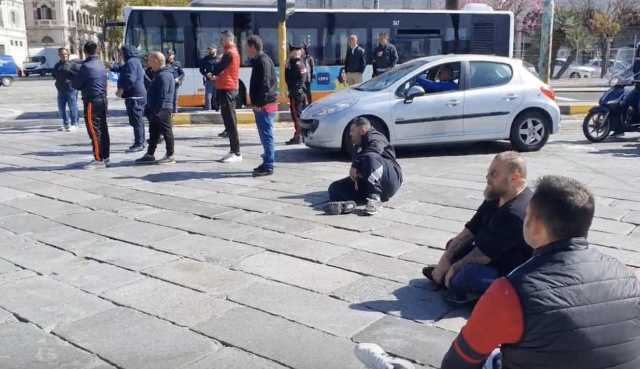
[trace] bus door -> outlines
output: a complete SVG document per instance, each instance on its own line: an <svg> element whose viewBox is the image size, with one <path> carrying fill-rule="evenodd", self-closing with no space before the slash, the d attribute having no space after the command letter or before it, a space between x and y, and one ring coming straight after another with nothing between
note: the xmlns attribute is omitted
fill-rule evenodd
<svg viewBox="0 0 640 369"><path fill-rule="evenodd" d="M393 42L397 49L399 57L399 64L413 59L426 56L442 54L442 36L439 30L415 29L398 29Z"/></svg>

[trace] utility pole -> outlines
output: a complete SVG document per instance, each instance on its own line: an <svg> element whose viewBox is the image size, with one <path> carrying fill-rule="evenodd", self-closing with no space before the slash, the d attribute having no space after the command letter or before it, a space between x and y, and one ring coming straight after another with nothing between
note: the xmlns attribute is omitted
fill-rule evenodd
<svg viewBox="0 0 640 369"><path fill-rule="evenodd" d="M449 10L458 10L459 8L459 1L457 0L446 0L446 9Z"/></svg>
<svg viewBox="0 0 640 369"><path fill-rule="evenodd" d="M549 83L551 76L551 61L552 41L554 17L554 11L555 7L554 0L544 0L541 30L541 36L539 68L540 75L545 83Z"/></svg>
<svg viewBox="0 0 640 369"><path fill-rule="evenodd" d="M288 100L286 96L287 89L285 77L285 67L288 59L287 46L287 39L286 20L289 14L287 7L289 0L277 0L277 7L279 20L278 25L278 47L279 53L278 57L279 63L279 87L278 102L282 105L286 105ZM293 5L292 10L293 12Z"/></svg>

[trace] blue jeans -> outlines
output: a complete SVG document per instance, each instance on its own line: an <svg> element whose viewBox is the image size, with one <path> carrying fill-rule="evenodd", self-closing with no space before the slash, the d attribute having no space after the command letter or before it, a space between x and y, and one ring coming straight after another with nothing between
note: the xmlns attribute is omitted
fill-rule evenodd
<svg viewBox="0 0 640 369"><path fill-rule="evenodd" d="M499 276L498 271L490 266L479 264L470 263L462 267L452 278L450 282L450 291L459 295L463 295L468 293L475 294L483 294L489 287Z"/></svg>
<svg viewBox="0 0 640 369"><path fill-rule="evenodd" d="M133 127L134 137L134 146L144 146L145 140L145 131L144 122L143 118L145 109L146 102L146 98L132 99L134 98L128 98L124 100L127 113L129 120L129 124Z"/></svg>
<svg viewBox="0 0 640 369"><path fill-rule="evenodd" d="M273 169L275 158L275 150L273 132L274 123L276 112L253 111L256 119L256 123L260 139L264 150L263 159L263 166L267 169Z"/></svg>
<svg viewBox="0 0 640 369"><path fill-rule="evenodd" d="M69 125L78 126L78 114L79 116L77 102L78 92L75 90L66 92L62 91L58 91L57 101L58 103L58 110L63 122L64 127L68 127ZM67 106L68 106L70 114L67 114Z"/></svg>
<svg viewBox="0 0 640 369"><path fill-rule="evenodd" d="M205 87L205 110L211 110L215 108L217 106L216 101L216 91L215 87L214 82L206 80L205 81L204 83Z"/></svg>

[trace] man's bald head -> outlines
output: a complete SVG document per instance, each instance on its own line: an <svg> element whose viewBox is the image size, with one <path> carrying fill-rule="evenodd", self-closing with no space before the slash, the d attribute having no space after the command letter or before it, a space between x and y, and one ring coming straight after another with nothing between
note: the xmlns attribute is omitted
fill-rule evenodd
<svg viewBox="0 0 640 369"><path fill-rule="evenodd" d="M520 153L513 151L508 151L497 154L494 160L497 160L503 163L507 167L509 174L513 174L518 173L523 179L527 179L527 172L526 161L524 157Z"/></svg>
<svg viewBox="0 0 640 369"><path fill-rule="evenodd" d="M526 178L527 176L526 161L519 153L512 151L508 151L496 155L493 160L486 175L487 185L484 192L486 200L491 200L499 198L503 198L515 193L526 187L527 182Z"/></svg>

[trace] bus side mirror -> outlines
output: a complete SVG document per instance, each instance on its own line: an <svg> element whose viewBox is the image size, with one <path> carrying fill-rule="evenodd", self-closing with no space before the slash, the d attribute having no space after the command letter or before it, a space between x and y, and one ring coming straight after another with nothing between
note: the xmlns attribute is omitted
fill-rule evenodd
<svg viewBox="0 0 640 369"><path fill-rule="evenodd" d="M406 92L404 102L405 104L409 104L412 103L414 98L418 97L423 96L427 93L425 91L422 87L415 85L411 87L410 87L408 91Z"/></svg>

